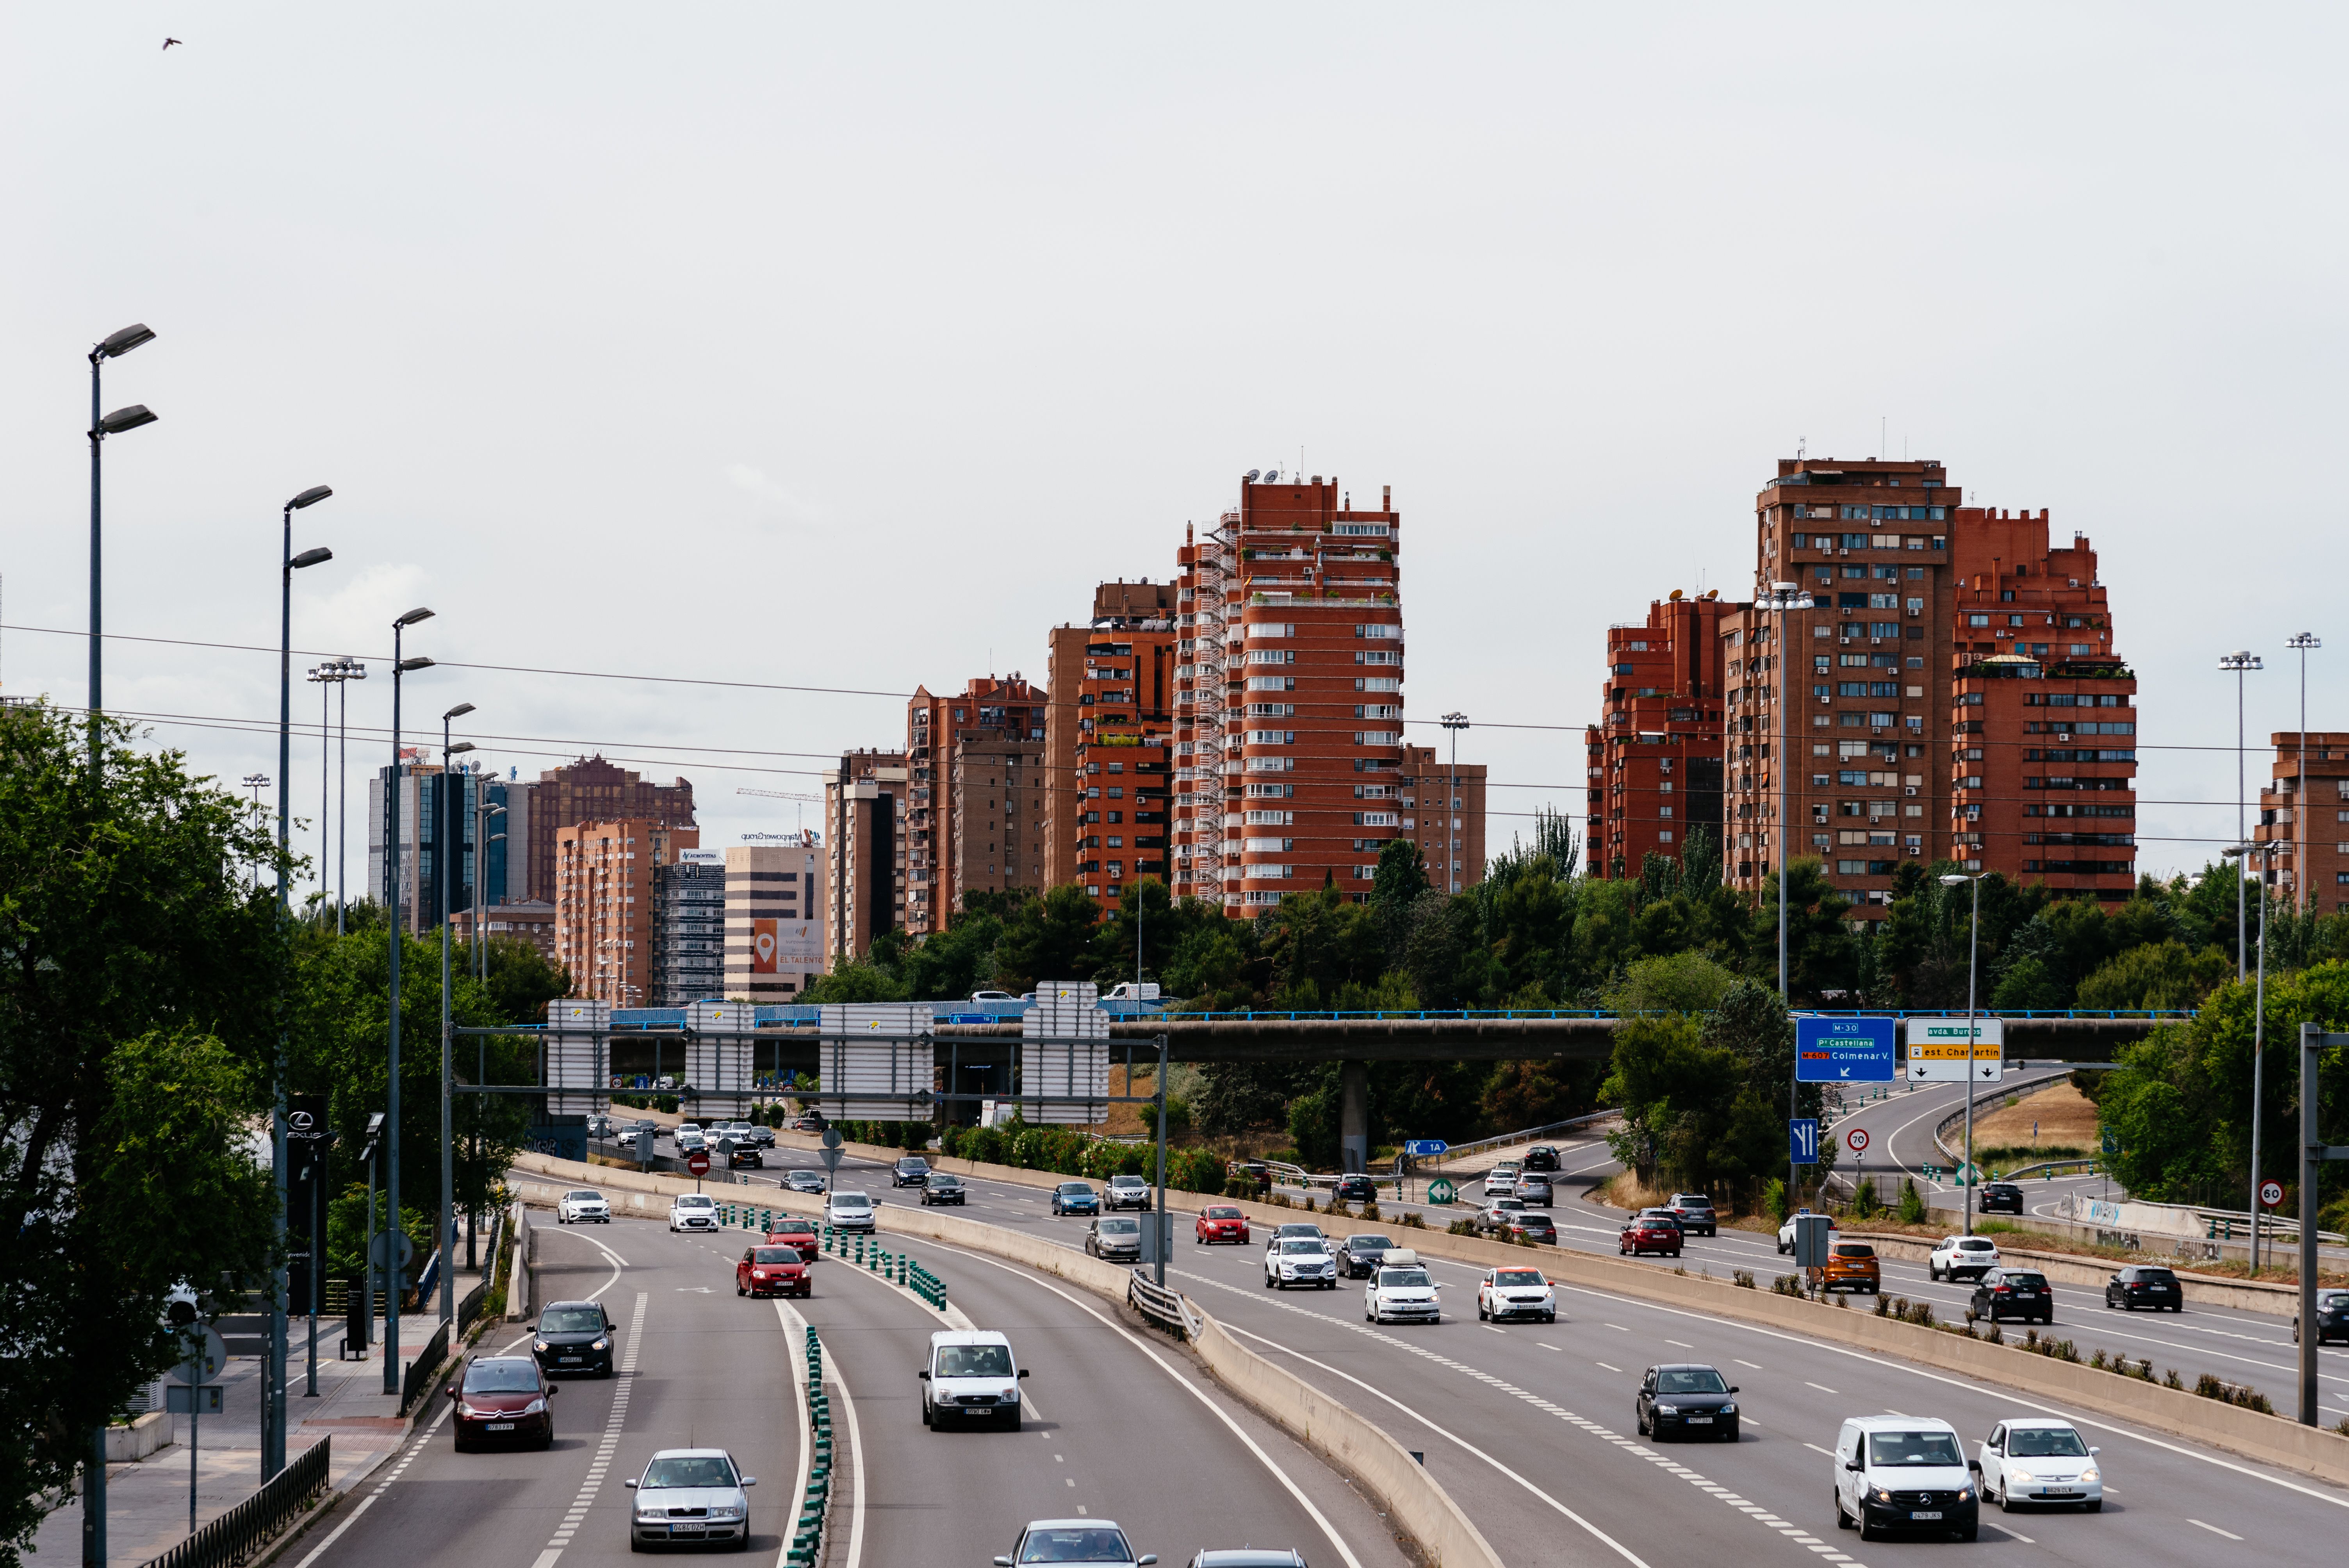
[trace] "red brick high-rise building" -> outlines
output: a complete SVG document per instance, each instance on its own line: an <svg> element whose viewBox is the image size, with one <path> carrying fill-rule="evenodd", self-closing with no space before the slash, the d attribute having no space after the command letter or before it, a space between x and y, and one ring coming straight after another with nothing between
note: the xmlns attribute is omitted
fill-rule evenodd
<svg viewBox="0 0 2349 1568"><path fill-rule="evenodd" d="M664 787L648 781L595 756L540 773L538 780L522 786L527 834L528 896L553 902L558 830L590 821L645 820L665 828L691 828L696 825L692 785L681 778Z"/></svg>
<svg viewBox="0 0 2349 1568"><path fill-rule="evenodd" d="M1046 734L1046 694L1014 673L1008 677L972 677L959 695L934 696L923 687L908 701L905 758L910 776L906 813L907 896L903 913L906 932L916 936L946 931L958 907L964 879L960 851L974 842L987 845L976 865L1040 867L1042 846L1041 795L1034 792ZM1035 877L989 870L979 873L977 886L1031 885ZM1001 830L970 838L963 827L973 810ZM988 752L988 764L957 769L956 759L965 747ZM1019 798L1018 807L1000 810L1002 780L1009 778ZM968 802L959 797L966 788L975 792Z"/></svg>
<svg viewBox="0 0 2349 1568"><path fill-rule="evenodd" d="M2268 882L2284 909L2302 908L2323 913L2349 913L2349 732L2278 731L2271 735L2275 752L2271 781L2261 789L2255 841L2288 844L2266 872Z"/></svg>
<svg viewBox="0 0 2349 1568"><path fill-rule="evenodd" d="M674 862L678 851L698 847L698 830L637 819L571 823L555 830L555 869L553 874L556 957L571 976L573 996L601 999L617 1008L655 1006L653 964L658 867Z"/></svg>
<svg viewBox="0 0 2349 1568"><path fill-rule="evenodd" d="M1048 677L1051 696L1045 747L1048 886L1076 882L1105 907L1116 903L1123 880L1143 875L1166 876L1170 808L1170 767L1176 655L1175 584L1121 582L1098 585L1090 624L1051 630Z"/></svg>
<svg viewBox="0 0 2349 1568"><path fill-rule="evenodd" d="M1607 879L1639 878L1646 853L1678 858L1694 829L1709 831L1720 860L1723 824L1724 617L1748 607L1719 600L1717 591L1692 600L1675 589L1668 600L1651 602L1645 624L1618 624L1608 632L1608 675L1602 693L1601 721L1585 733L1588 775L1585 852L1589 875Z"/></svg>
<svg viewBox="0 0 2349 1568"><path fill-rule="evenodd" d="M1817 859L1862 918L1881 918L1899 861L1949 860L2104 898L2124 898L2134 883L2134 677L2118 658L2106 596L2085 536L2051 549L2047 516L1966 506L1939 461L1785 459L1757 500L1757 594L1784 581L1809 594L1814 608L1786 613L1784 670L1775 638L1779 616L1761 607L1733 609L1722 619L1725 872L1732 884L1758 894L1783 851ZM1785 767L1788 812L1783 836L1777 816L1779 767ZM1777 699L1783 673L1789 701L1782 717Z"/></svg>
<svg viewBox="0 0 2349 1568"><path fill-rule="evenodd" d="M1253 914L1293 893L1331 885L1366 899L1380 844L1400 834L1403 638L1398 580L1400 520L1387 495L1376 510L1355 511L1337 480L1284 483L1245 477L1237 503L1205 538L1190 538L1179 552L1173 892L1219 902L1228 914Z"/></svg>

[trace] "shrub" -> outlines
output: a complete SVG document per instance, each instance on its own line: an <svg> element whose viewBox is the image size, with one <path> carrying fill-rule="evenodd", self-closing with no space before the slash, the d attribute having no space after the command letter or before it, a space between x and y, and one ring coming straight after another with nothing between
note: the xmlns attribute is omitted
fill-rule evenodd
<svg viewBox="0 0 2349 1568"><path fill-rule="evenodd" d="M1364 1222L1372 1223L1382 1222L1382 1216L1378 1204L1374 1199L1363 1204L1361 1217Z"/></svg>
<svg viewBox="0 0 2349 1568"><path fill-rule="evenodd" d="M1782 1274L1774 1278L1772 1289L1774 1294L1788 1296L1799 1297L1806 1295L1798 1275Z"/></svg>
<svg viewBox="0 0 2349 1568"><path fill-rule="evenodd" d="M1899 1194L1898 1211L1899 1220L1905 1224L1921 1224L1926 1221L1928 1211L1924 1200L1912 1177L1904 1180Z"/></svg>
<svg viewBox="0 0 2349 1568"><path fill-rule="evenodd" d="M1169 1184L1184 1191L1206 1195L1225 1190L1225 1162L1213 1150L1192 1148L1169 1152Z"/></svg>
<svg viewBox="0 0 2349 1568"><path fill-rule="evenodd" d="M1756 1289L1754 1276L1750 1271L1738 1270L1733 1272L1732 1282L1735 1288Z"/></svg>
<svg viewBox="0 0 2349 1568"><path fill-rule="evenodd" d="M655 1098L655 1108L666 1114L674 1114L678 1112L679 1106L678 1098L674 1095L662 1095Z"/></svg>
<svg viewBox="0 0 2349 1568"><path fill-rule="evenodd" d="M1784 1178L1773 1178L1765 1186L1764 1193L1764 1208L1783 1225L1793 1210Z"/></svg>
<svg viewBox="0 0 2349 1568"><path fill-rule="evenodd" d="M1477 1228L1473 1222L1464 1219L1453 1221L1447 1228L1447 1234L1474 1237L1478 1234Z"/></svg>
<svg viewBox="0 0 2349 1568"><path fill-rule="evenodd" d="M1862 1180L1856 1189L1852 1205L1853 1217L1865 1221L1874 1216L1880 1207L1874 1178L1868 1177Z"/></svg>
<svg viewBox="0 0 2349 1568"><path fill-rule="evenodd" d="M1415 1212L1406 1212L1398 1222L1401 1228L1425 1229L1424 1222L1420 1214Z"/></svg>
<svg viewBox="0 0 2349 1568"><path fill-rule="evenodd" d="M2194 1392L2202 1397L2261 1413L2273 1414L2272 1407L2267 1398L2247 1386L2227 1384L2208 1372L2198 1378Z"/></svg>

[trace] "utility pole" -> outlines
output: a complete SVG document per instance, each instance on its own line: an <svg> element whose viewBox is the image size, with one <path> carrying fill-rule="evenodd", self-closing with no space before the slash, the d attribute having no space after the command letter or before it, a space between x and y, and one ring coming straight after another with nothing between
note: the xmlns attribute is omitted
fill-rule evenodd
<svg viewBox="0 0 2349 1568"><path fill-rule="evenodd" d="M443 714L444 742L442 771L436 784L435 874L440 895L441 1053L440 1103L440 1201L436 1241L441 1298L441 1315L454 1342L454 1202L452 1102L452 1016L450 995L450 932L454 889L463 861L461 799L465 775L457 772L454 757L474 749L472 742L451 743L450 728L452 719L474 711L470 702L459 704Z"/></svg>
<svg viewBox="0 0 2349 1568"><path fill-rule="evenodd" d="M1778 986L1783 1005L1788 1002L1788 877L1787 843L1788 779L1786 754L1789 730L1785 645L1787 613L1812 608L1814 601L1792 582L1774 582L1768 593L1758 600L1756 608L1775 612L1771 655L1777 677L1777 719L1775 755L1768 758L1775 771L1777 809L1771 837L1778 884ZM1799 1054L1790 1063L1789 1123L1799 1117ZM1791 1144L1786 1191L1789 1205L1799 1188L1800 1171Z"/></svg>
<svg viewBox="0 0 2349 1568"><path fill-rule="evenodd" d="M1469 727L1470 722L1464 715L1456 711L1444 715L1440 723L1450 733L1451 749L1451 766L1450 787L1447 798L1448 850L1447 861L1447 891L1455 894L1460 891L1458 831L1460 801L1457 766L1457 741L1460 731Z"/></svg>
<svg viewBox="0 0 2349 1568"><path fill-rule="evenodd" d="M2298 746L2298 770L2292 812L2294 851L2292 860L2296 882L2295 913L2313 913L2316 898L2309 861L2313 838L2308 813L2306 763L2307 758L2307 655L2322 646L2321 639L2313 633L2303 632L2288 638L2286 645L2300 654L2300 700Z"/></svg>
<svg viewBox="0 0 2349 1568"><path fill-rule="evenodd" d="M404 629L434 615L431 609L419 606L394 621L392 762L385 841L388 882L388 993L386 1165L386 1276L383 1393L398 1397L400 1393L398 1301L405 1283L399 1242L404 1236L399 1197L400 1062L400 960L401 956L399 806L402 785L400 753L402 678L407 672L430 667L434 661L428 657L405 658L401 655Z"/></svg>
<svg viewBox="0 0 2349 1568"><path fill-rule="evenodd" d="M2261 658L2242 649L2225 654L2219 662L2220 671L2238 675L2238 844L2247 841L2245 758L2245 676L2263 668ZM2238 982L2249 977L2247 899L2240 873L2248 868L2239 862L2237 882L2238 905Z"/></svg>

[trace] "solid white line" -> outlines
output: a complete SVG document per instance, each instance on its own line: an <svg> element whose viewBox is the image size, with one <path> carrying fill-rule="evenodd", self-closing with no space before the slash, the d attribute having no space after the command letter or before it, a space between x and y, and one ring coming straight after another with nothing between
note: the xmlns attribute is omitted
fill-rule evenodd
<svg viewBox="0 0 2349 1568"><path fill-rule="evenodd" d="M781 1551L788 1552L796 1523L804 1505L812 1464L812 1420L808 1400L805 1370L806 1320L779 1296L773 1302L786 1337L785 1363L798 1370L793 1383L800 1446L795 1475L793 1501L784 1518L792 1522L785 1527Z"/></svg>
<svg viewBox="0 0 2349 1568"><path fill-rule="evenodd" d="M1752 1369L1758 1370L1764 1369L1759 1365L1741 1358L1732 1357L1737 1364Z"/></svg>
<svg viewBox="0 0 2349 1568"><path fill-rule="evenodd" d="M2188 1522L2232 1541L2240 1542L2245 1538L2197 1519L2189 1518Z"/></svg>
<svg viewBox="0 0 2349 1568"><path fill-rule="evenodd" d="M1322 1530L1326 1537L1350 1568L1364 1568L1332 1522L1294 1480L1237 1420L1150 1346L1069 1292L1017 1267L965 1249L947 1248L994 1267L1061 1296L1141 1351L1222 1421L1266 1467ZM847 1568L857 1568L853 1560Z"/></svg>
<svg viewBox="0 0 2349 1568"><path fill-rule="evenodd" d="M1602 1362L1595 1362L1594 1364L1611 1372L1620 1373L1622 1368Z"/></svg>
<svg viewBox="0 0 2349 1568"><path fill-rule="evenodd" d="M1986 1521L1982 1521L1982 1527L1995 1531L2024 1544L2036 1544L2036 1540L2021 1534L2011 1528Z"/></svg>
<svg viewBox="0 0 2349 1568"><path fill-rule="evenodd" d="M848 1552L844 1568L860 1568L864 1535L868 1488L861 1442L861 1431L854 1399L840 1372L835 1359L827 1348L823 1359L827 1377L838 1387L848 1427L851 1460L855 1482Z"/></svg>

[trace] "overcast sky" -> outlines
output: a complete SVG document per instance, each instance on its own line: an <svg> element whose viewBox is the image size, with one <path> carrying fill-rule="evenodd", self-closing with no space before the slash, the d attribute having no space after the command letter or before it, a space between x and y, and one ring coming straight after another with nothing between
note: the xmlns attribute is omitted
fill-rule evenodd
<svg viewBox="0 0 2349 1568"><path fill-rule="evenodd" d="M295 646L379 656L398 611L431 604L409 649L454 661L899 692L1043 665L1046 626L1085 615L1096 580L1170 574L1185 521L1212 519L1250 467L1335 472L1360 500L1390 483L1402 513L1410 714L1569 727L1469 732L1502 810L1580 810L1580 727L1598 709L1604 629L1671 589L1751 583L1753 495L1782 455L1934 456L1977 503L2050 509L2100 549L2119 642L2142 676L2142 865L2181 868L2234 830L2233 685L2214 661L2239 645L2266 655L2249 705L2253 735L2296 723L2292 631L2314 630L2311 724L2349 728L2339 705L2343 258L2341 12L2314 6L1285 6L274 5L129 3L10 7L0 21L0 577L11 626L86 628L88 346L133 320L160 336L108 370L106 404L150 403L162 418L107 445L107 626L125 634L274 645L278 505L313 483L336 490L295 531L337 558L296 580ZM695 782L709 845L796 823L791 803L737 799L736 786L812 789L815 756L900 738L902 700L440 669L409 685L411 727L463 700L487 760L528 775L590 747ZM112 642L108 707L235 725L275 718L269 655ZM7 631L4 689L84 702L81 638ZM223 779L275 769L274 736L169 724L154 732ZM391 684L378 671L351 705L373 768ZM322 759L307 737L295 749L296 811L315 816Z"/></svg>

